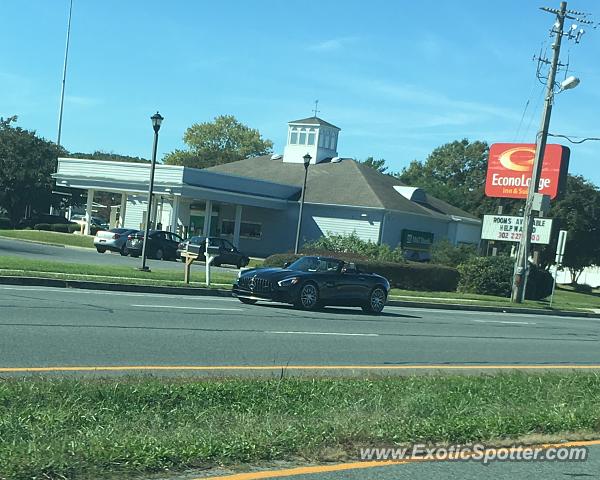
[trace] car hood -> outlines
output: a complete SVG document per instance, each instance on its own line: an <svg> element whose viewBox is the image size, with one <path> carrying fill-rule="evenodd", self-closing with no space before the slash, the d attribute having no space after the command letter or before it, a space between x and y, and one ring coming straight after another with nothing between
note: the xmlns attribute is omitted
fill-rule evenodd
<svg viewBox="0 0 600 480"><path fill-rule="evenodd" d="M271 281L278 281L286 278L305 275L305 272L298 271L281 268L257 268L243 271L240 277L248 277L250 278L256 276L263 279Z"/></svg>

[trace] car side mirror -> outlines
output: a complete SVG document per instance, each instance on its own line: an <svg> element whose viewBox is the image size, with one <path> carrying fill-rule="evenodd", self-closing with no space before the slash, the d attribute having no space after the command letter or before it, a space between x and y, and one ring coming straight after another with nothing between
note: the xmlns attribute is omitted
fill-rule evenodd
<svg viewBox="0 0 600 480"><path fill-rule="evenodd" d="M289 262L285 262L283 265L283 268L286 268L290 266L291 264L291 262L287 261Z"/></svg>

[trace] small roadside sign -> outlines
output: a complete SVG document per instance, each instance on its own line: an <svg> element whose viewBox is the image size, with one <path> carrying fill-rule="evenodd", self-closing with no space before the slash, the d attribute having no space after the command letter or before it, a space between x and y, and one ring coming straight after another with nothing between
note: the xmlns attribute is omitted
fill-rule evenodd
<svg viewBox="0 0 600 480"><path fill-rule="evenodd" d="M516 242L520 242L522 236L523 226L523 217L500 215L484 215L481 238L487 240ZM546 218L535 218L531 240L532 243L541 244L549 244L552 230L552 219Z"/></svg>

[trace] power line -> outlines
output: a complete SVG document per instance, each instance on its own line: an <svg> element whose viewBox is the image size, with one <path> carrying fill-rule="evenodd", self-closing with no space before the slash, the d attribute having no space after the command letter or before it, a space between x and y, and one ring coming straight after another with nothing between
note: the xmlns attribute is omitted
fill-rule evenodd
<svg viewBox="0 0 600 480"><path fill-rule="evenodd" d="M571 143L576 144L580 144L585 142L586 141L600 141L600 137L582 137L572 136L570 137L566 135L548 133L548 136L564 138L565 139ZM573 140L575 139L581 139L579 140Z"/></svg>

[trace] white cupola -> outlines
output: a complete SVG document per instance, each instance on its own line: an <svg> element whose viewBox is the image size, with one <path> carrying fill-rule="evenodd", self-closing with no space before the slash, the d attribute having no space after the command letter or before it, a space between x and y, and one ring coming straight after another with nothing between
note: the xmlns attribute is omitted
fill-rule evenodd
<svg viewBox="0 0 600 480"><path fill-rule="evenodd" d="M288 130L287 143L284 150L283 162L296 163L303 163L303 158L307 153L312 157L311 164L319 163L327 159L337 157L337 147L339 128L315 116L309 118L288 122Z"/></svg>

